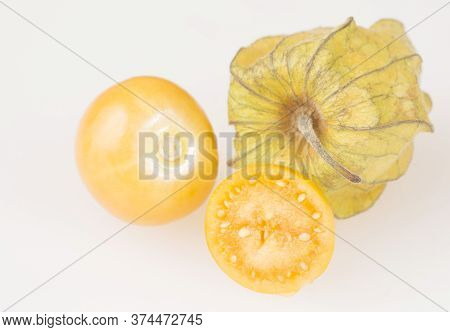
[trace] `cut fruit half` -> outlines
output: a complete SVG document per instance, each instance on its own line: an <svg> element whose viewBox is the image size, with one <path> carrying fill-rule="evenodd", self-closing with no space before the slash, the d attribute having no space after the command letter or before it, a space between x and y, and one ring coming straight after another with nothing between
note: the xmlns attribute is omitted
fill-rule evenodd
<svg viewBox="0 0 450 332"><path fill-rule="evenodd" d="M212 194L208 204L205 224L206 238L209 249L216 262L227 275L243 286L258 292L277 294L290 294L296 292L306 283L311 282L324 272L331 258L334 247L334 220L332 210L314 184L292 169L276 165L253 164L233 174L222 182Z"/></svg>

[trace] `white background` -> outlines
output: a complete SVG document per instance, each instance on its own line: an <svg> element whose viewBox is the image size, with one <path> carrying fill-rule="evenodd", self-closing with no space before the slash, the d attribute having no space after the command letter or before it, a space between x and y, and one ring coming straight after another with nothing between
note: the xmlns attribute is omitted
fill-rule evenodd
<svg viewBox="0 0 450 332"><path fill-rule="evenodd" d="M88 193L79 178L74 160L74 139L79 120L89 103L113 82L0 4L0 248L0 309L5 308L125 225L101 208ZM286 34L321 26L337 26L353 15L359 25L368 26L380 18L393 17L403 21L406 27L411 27L443 5L444 1L403 2L391 1L196 1L10 1L5 2L44 30L116 79L121 80L138 75L162 76L175 82L189 91L204 108L217 132L233 130L227 124L228 65L238 49L265 35ZM180 221L160 227L131 226L16 305L12 310L67 311L222 311L435 311L439 308L338 238L333 260L323 276L291 297L263 295L246 290L232 281L215 265L206 247L203 231L204 206ZM349 220L338 221L336 232L445 308L450 309L450 200L449 59L450 5L441 11L412 30L409 35L424 60L421 86L431 94L434 103L431 119L435 126L435 134L421 134L417 139L414 159L406 176L391 184L372 209ZM225 173L226 141L220 141L221 179Z"/></svg>

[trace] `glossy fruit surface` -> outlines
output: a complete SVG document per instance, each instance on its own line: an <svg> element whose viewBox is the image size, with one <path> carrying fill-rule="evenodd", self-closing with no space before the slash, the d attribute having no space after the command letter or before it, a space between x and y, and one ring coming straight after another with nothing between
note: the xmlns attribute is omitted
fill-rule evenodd
<svg viewBox="0 0 450 332"><path fill-rule="evenodd" d="M179 218L193 211L204 201L213 186L217 170L217 160L216 143L210 123L201 108L187 92L171 82L164 79L153 77L135 77L113 86L105 91L90 105L83 118L79 127L76 145L76 158L80 173L90 192L107 210L125 221L132 221L139 217L136 223L145 224L159 224Z"/></svg>
<svg viewBox="0 0 450 332"><path fill-rule="evenodd" d="M241 285L258 292L278 294L288 294L296 292L306 283L311 282L324 272L332 255L334 246L334 220L332 211L314 184L310 181L303 178L301 174L291 169L273 165L248 165L220 183L211 196L208 204L205 225L206 238L209 249L216 262L225 273Z"/></svg>

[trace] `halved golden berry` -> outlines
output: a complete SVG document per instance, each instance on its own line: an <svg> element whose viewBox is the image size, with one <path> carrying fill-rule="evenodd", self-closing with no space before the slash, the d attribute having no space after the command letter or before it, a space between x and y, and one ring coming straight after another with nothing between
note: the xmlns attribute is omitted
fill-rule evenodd
<svg viewBox="0 0 450 332"><path fill-rule="evenodd" d="M265 293L286 294L298 291L304 283L309 283L324 272L332 255L334 247L334 224L333 213L323 197L314 184L299 173L289 168L275 165L254 164L238 171L226 179L215 189L208 203L205 225L207 243L210 251L217 263L225 273L238 283L252 290Z"/></svg>

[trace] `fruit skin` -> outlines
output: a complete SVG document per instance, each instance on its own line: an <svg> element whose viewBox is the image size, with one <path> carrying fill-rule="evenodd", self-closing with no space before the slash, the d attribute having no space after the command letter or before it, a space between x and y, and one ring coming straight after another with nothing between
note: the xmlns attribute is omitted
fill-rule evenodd
<svg viewBox="0 0 450 332"><path fill-rule="evenodd" d="M158 204L155 208L134 221L139 224L159 224L168 222L186 215L196 209L206 198L214 184L217 171L217 154L215 137L210 123L201 108L187 92L173 83L164 79L155 77L134 77L111 87L105 91L89 106L80 123L76 141L76 159L80 174L88 189L103 207L124 221L132 221L151 208ZM165 132L173 135L186 130L193 134L195 145L192 178L178 179L171 174L168 178L145 179L139 178L139 133L150 133ZM208 154L200 153L197 139L201 133L209 136L204 148ZM153 109L148 104L153 106L185 128L182 128ZM208 174L210 178L200 177L199 168L200 162L204 168L204 174ZM166 201L160 202L184 186L186 186Z"/></svg>
<svg viewBox="0 0 450 332"><path fill-rule="evenodd" d="M306 284L311 283L325 271L333 254L335 238L334 230L335 225L332 211L321 192L313 182L304 178L301 174L293 169L277 165L263 164L249 164L243 169L238 170L220 183L212 193L208 202L205 220L205 230L207 245L212 256L221 269L232 279L244 287L260 293L289 295L293 294ZM218 211L224 209L223 200L230 200L229 192L239 195L245 194L246 187L251 190L261 182L272 181L265 178L266 170L270 170L274 174L281 170L299 192L308 194L300 208L309 212L320 211L322 217L318 220L308 220L307 224L313 229L321 228L321 233L310 232L319 239L320 246L312 247L310 254L312 258L307 255L301 259L310 259L308 270L298 272L297 263L288 267L289 271L281 271L275 273L282 273L283 281L262 278L258 277L265 271L257 271L256 278L248 271L243 271L236 267L236 263L230 262L229 251L225 256L220 242L224 241L229 245L237 247L237 251L242 253L242 257L237 254L237 265L240 261L259 255L258 251L246 252L247 245L237 242L238 229L234 229L228 241L217 231L221 223L230 221L230 228L235 228L240 221L236 216L229 219L218 219ZM263 203L264 206L257 206L252 212L258 212L262 208L273 208L270 212L276 214L281 209L286 208L288 213L295 213L299 206L295 198L284 194L273 194L274 201L279 198L285 205L275 203L270 200ZM292 250L271 252L278 261L289 260L289 257L279 257L284 255L288 256L299 248L295 246ZM287 220L283 225L277 224L274 229L279 229L284 226L290 228L297 220ZM254 185L250 183L252 174L263 174ZM267 186L260 186L265 194L273 192ZM246 200L251 204L258 203L254 200ZM236 187L240 188L240 194L236 194ZM287 277L290 270L292 275ZM269 256L266 261L271 261ZM292 233L292 237L297 236Z"/></svg>
<svg viewBox="0 0 450 332"><path fill-rule="evenodd" d="M236 157L232 163L237 167L260 161L285 164L296 168L319 186L330 203L336 216L340 218L350 217L371 207L381 194L389 181L396 180L406 172L413 155L413 139L417 133L433 131L428 116L431 106L430 97L419 88L421 59L404 33L403 25L397 21L389 19L379 20L368 29L357 26L352 18L338 28L319 28L286 36L263 37L247 47L240 49L231 64L231 79L228 103L230 125L235 125L237 134L235 141ZM260 135L258 142L244 141L250 135ZM312 122L311 129L305 129L304 117ZM312 144L307 133L317 138L316 144ZM326 154L334 161L335 165L327 161ZM273 154L265 153L266 148Z"/></svg>

